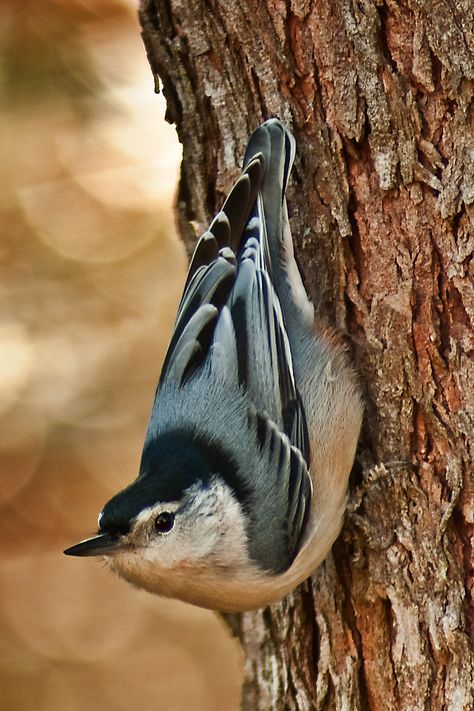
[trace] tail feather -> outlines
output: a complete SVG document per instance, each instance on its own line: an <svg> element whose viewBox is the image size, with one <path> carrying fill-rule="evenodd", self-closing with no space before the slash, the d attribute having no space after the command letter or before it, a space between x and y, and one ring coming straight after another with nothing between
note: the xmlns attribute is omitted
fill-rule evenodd
<svg viewBox="0 0 474 711"><path fill-rule="evenodd" d="M265 172L261 187L267 233L269 242L272 260L279 260L281 237L282 213L285 193L295 154L295 142L291 134L287 132L278 119L271 119L256 129L249 140L244 159L244 166L248 165L257 153L262 153L265 163Z"/></svg>
<svg viewBox="0 0 474 711"><path fill-rule="evenodd" d="M248 165L257 154L262 154L265 162L265 173L260 188L271 266L269 270L283 309L287 330L298 338L298 332L312 330L314 321L314 308L309 300L294 258L293 242L289 225L285 195L291 169L294 161L296 148L295 140L278 119L270 119L256 129L249 140L244 160L244 166Z"/></svg>

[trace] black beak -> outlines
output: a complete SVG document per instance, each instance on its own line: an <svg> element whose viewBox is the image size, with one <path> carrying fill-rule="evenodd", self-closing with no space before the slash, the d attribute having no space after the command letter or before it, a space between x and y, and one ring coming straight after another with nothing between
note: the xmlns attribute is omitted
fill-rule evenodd
<svg viewBox="0 0 474 711"><path fill-rule="evenodd" d="M104 533L87 539L65 550L63 554L74 556L88 556L109 555L123 547L123 544L118 537L110 534Z"/></svg>

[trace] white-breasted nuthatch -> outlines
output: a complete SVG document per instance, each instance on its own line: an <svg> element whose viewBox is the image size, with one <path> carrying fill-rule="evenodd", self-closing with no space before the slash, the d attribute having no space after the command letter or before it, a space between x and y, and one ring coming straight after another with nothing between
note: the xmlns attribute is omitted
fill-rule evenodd
<svg viewBox="0 0 474 711"><path fill-rule="evenodd" d="M64 551L71 556L103 556L109 567L132 584L160 595L174 597L204 607L226 611L240 611L265 606L283 597L312 573L328 553L341 528L346 501L347 485L360 429L363 409L359 385L345 350L333 333L316 329L313 313L294 258L285 197L286 187L295 152L295 140L276 118L257 128L248 141L243 170L223 206L196 246L158 386L137 480L106 503L99 517L99 534Z"/></svg>

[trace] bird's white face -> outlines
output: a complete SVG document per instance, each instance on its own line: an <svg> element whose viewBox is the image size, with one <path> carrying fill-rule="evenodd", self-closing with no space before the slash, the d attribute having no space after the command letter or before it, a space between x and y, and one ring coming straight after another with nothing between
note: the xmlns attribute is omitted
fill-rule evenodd
<svg viewBox="0 0 474 711"><path fill-rule="evenodd" d="M192 585L192 579L214 575L216 571L227 576L249 565L244 517L240 505L227 485L214 478L206 488L199 482L187 489L179 502L161 503L143 510L133 521L130 533L121 538L122 545L104 559L112 570L136 586L164 595L175 595L183 585Z"/></svg>

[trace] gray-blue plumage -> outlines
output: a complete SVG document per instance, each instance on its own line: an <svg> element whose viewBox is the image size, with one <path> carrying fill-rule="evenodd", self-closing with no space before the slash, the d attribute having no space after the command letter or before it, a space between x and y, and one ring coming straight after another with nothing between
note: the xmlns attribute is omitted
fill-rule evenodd
<svg viewBox="0 0 474 711"><path fill-rule="evenodd" d="M308 513L312 485L308 472L310 454L305 414L295 381L292 354L277 289L285 289L281 248L284 193L294 155L294 141L277 120L260 126L249 140L242 173L223 206L196 247L159 382L137 481L106 504L101 519L101 531L119 534L144 507L178 498L197 480L206 485L216 474L229 486L247 515L249 557L262 569L275 572L287 569L297 554Z"/></svg>

